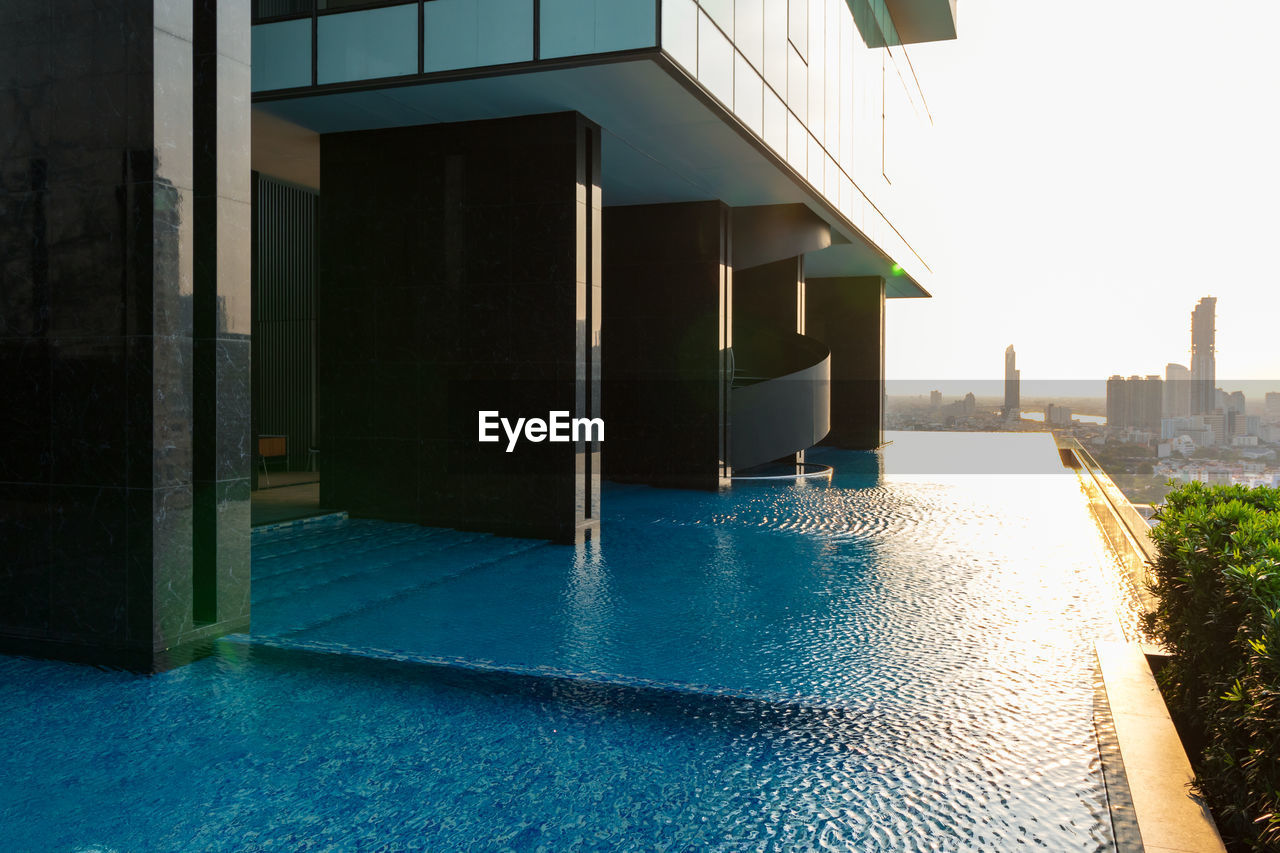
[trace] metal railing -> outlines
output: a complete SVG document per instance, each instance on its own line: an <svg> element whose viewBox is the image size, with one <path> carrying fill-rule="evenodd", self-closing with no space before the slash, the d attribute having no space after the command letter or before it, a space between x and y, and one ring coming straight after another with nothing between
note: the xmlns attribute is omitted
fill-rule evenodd
<svg viewBox="0 0 1280 853"><path fill-rule="evenodd" d="M826 435L830 428L830 351L814 339L798 335L778 339L779 345L768 358L755 357L746 370L735 369L731 401L732 430L730 459L734 468L749 468L813 446Z"/></svg>

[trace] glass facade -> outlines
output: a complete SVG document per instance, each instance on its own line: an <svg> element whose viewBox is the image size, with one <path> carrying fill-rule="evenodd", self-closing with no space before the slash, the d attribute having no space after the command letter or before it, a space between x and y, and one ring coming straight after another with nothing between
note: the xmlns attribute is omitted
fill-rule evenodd
<svg viewBox="0 0 1280 853"><path fill-rule="evenodd" d="M662 49L832 205L913 276L924 278L925 265L891 224L908 211L915 220L921 199L909 185L916 174L922 131L932 122L883 0L862 0L849 4L842 0L662 0Z"/></svg>
<svg viewBox="0 0 1280 853"><path fill-rule="evenodd" d="M252 91L263 91L292 88L310 85L312 76L311 69L312 25L310 18L262 24L254 27L252 35Z"/></svg>
<svg viewBox="0 0 1280 853"><path fill-rule="evenodd" d="M655 46L656 0L540 0L540 57L546 59Z"/></svg>
<svg viewBox="0 0 1280 853"><path fill-rule="evenodd" d="M533 62L658 47L857 228L919 281L928 269L890 222L918 220L928 201L922 187L915 186L923 132L932 120L883 0L536 0L430 0L347 10L347 0L321 0L314 14L308 0L257 0L258 23L254 28L254 91L262 91ZM311 28L316 27L315 77L312 81Z"/></svg>
<svg viewBox="0 0 1280 853"><path fill-rule="evenodd" d="M424 72L432 72L528 61L533 60L534 24L533 0L436 0L424 5L423 35L424 39Z"/></svg>
<svg viewBox="0 0 1280 853"><path fill-rule="evenodd" d="M418 22L418 5L414 3L323 16L318 19L317 48L317 83L322 84L408 75L416 73L418 66L418 41L415 35Z"/></svg>

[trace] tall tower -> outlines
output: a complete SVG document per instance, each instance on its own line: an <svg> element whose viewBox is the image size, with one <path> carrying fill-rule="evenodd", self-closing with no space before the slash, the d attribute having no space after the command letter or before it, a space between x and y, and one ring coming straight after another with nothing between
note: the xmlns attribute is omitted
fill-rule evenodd
<svg viewBox="0 0 1280 853"><path fill-rule="evenodd" d="M1175 363L1169 363L1166 367L1162 412L1163 418L1188 417L1191 413L1191 374L1186 366Z"/></svg>
<svg viewBox="0 0 1280 853"><path fill-rule="evenodd" d="M1215 360L1215 327L1216 297L1202 297L1192 312L1192 335L1190 368L1192 384L1191 399L1191 414L1209 413L1215 410L1216 365Z"/></svg>
<svg viewBox="0 0 1280 853"><path fill-rule="evenodd" d="M1006 420L1017 420L1020 416L1020 372L1016 367L1016 355L1014 345L1009 345L1005 352L1005 393L1003 415Z"/></svg>

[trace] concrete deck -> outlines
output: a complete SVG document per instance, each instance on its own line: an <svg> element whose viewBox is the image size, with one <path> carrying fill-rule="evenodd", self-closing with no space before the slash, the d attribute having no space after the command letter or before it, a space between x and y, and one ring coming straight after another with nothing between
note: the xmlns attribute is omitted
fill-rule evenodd
<svg viewBox="0 0 1280 853"><path fill-rule="evenodd" d="M1140 645L1099 641L1096 649L1135 814L1145 850L1151 853L1225 853L1225 848L1207 806L1189 790L1194 777L1190 764Z"/></svg>

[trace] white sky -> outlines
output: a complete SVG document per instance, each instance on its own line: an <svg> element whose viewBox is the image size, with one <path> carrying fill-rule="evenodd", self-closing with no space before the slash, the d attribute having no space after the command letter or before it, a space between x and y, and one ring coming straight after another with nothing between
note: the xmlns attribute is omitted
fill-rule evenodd
<svg viewBox="0 0 1280 853"><path fill-rule="evenodd" d="M1103 379L1110 374L1161 373L1168 361L1188 363L1190 312L1201 295L1218 296L1218 375L1221 381L1274 379L1280 391L1280 283L1274 253L1280 245L1280 12L1279 0L1093 0L1074 4L1041 0L959 0L957 41L912 46L908 51L933 115L937 163L932 213L940 233L918 237L904 230L935 271L932 300L891 300L888 307L887 373L890 380L966 380L1000 377L1005 346L1015 344L1024 382L1037 379Z"/></svg>

